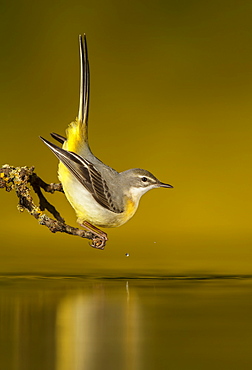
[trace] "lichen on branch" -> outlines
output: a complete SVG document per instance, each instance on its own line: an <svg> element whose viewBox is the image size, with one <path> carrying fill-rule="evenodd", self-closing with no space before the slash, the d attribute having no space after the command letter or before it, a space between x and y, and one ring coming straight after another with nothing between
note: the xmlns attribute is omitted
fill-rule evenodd
<svg viewBox="0 0 252 370"><path fill-rule="evenodd" d="M31 215L38 220L39 224L43 225L49 228L52 233L61 232L86 238L97 242L97 235L94 235L92 232L81 229L75 228L66 224L60 214L52 204L48 202L41 190L42 189L46 192L53 193L57 191L64 193L61 183L52 183L48 184L41 179L34 171L36 167L29 167L25 166L21 167L13 167L6 164L0 168L0 188L4 188L8 192L14 190L18 198L18 208L21 212L25 210ZM32 188L37 195L39 200L39 206L36 205L31 194ZM55 219L49 217L43 212L46 210L53 215Z"/></svg>

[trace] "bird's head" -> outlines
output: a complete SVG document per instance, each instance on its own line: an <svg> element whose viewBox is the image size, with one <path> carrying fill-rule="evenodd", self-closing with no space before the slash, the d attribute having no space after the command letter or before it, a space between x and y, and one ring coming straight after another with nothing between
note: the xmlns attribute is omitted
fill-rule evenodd
<svg viewBox="0 0 252 370"><path fill-rule="evenodd" d="M137 168L135 169L131 169L120 173L125 191L129 195L130 195L132 199L138 202L143 194L152 189L157 188L173 188L173 186L169 184L164 183L158 180L153 174L146 170Z"/></svg>

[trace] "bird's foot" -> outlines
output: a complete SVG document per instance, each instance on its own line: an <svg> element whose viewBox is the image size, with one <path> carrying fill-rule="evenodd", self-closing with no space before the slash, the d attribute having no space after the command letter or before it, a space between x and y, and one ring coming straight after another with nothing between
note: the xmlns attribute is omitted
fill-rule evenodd
<svg viewBox="0 0 252 370"><path fill-rule="evenodd" d="M88 231L90 231L94 236L92 240L93 240L91 246L92 247L97 249L101 249L103 250L105 248L106 242L108 239L107 234L98 228L86 221L85 221L80 225L83 227Z"/></svg>

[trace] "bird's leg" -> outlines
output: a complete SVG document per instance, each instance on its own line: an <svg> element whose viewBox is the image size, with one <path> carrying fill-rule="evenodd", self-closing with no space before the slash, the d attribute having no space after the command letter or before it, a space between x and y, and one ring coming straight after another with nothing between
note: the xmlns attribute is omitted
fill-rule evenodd
<svg viewBox="0 0 252 370"><path fill-rule="evenodd" d="M106 244L106 242L108 239L107 234L98 228L86 221L85 221L80 225L83 227L87 230L94 234L95 236L91 245L92 247L103 250Z"/></svg>

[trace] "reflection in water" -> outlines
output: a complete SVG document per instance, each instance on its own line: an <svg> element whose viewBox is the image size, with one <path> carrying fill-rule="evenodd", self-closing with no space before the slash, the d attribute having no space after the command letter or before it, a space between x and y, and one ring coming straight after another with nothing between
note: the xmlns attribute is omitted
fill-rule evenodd
<svg viewBox="0 0 252 370"><path fill-rule="evenodd" d="M139 363L138 358L140 351L138 344L140 319L139 318L137 300L133 293L134 299L131 299L129 286L127 281L125 292L122 285L126 284L122 281L119 287L114 287L111 292L107 291L103 283L95 283L92 290L87 294L83 291L77 291L66 296L61 301L57 310L57 370L66 370L71 369L80 370L86 368L91 370L103 367L105 363L108 369L115 363L121 363L120 369L139 369Z"/></svg>
<svg viewBox="0 0 252 370"><path fill-rule="evenodd" d="M251 348L252 338L251 296L252 290L252 283L250 279L212 280L199 281L185 280L166 280L148 279L144 280L60 279L17 279L13 278L0 279L0 368L6 370L52 370L72 370L121 369L125 370L158 369L239 369L251 368L252 362Z"/></svg>

